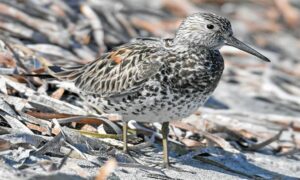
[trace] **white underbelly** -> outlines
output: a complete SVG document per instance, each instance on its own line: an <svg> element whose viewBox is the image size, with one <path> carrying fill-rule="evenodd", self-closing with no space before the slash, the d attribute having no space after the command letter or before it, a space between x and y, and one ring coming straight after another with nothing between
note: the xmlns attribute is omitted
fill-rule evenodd
<svg viewBox="0 0 300 180"><path fill-rule="evenodd" d="M138 114L134 114L130 113L131 109L134 111L135 107L132 107L128 109L129 113L126 115L122 115L124 120L126 121L133 120L140 122L165 122L175 120L181 120L181 119L189 116L197 111L199 107L203 105L207 99L207 97L201 97L201 99L192 99L188 102L187 102L183 105L179 103L180 100L178 100L178 106L172 107L166 106L162 108L158 105L157 108L150 109L146 109L143 113ZM177 102L173 102L176 104Z"/></svg>

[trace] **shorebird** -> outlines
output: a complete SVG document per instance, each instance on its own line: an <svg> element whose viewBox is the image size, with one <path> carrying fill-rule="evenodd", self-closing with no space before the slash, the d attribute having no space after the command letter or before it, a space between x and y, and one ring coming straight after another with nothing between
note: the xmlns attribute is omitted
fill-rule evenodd
<svg viewBox="0 0 300 180"><path fill-rule="evenodd" d="M143 122L158 122L162 123L163 149L163 167L169 167L169 162L168 147L167 142L169 121L174 120L178 120L188 116L197 110L209 97L215 89L221 77L224 67L224 62L219 50L224 45L232 46L249 53L269 63L269 59L234 37L230 22L226 18L210 13L196 13L183 20L174 37L169 39L151 38L139 38L133 41L115 48L89 64L68 68L60 68L57 73L57 68L49 67L50 73L60 79L74 82L76 87L80 89L80 96L92 106L105 113L117 113L123 116L123 150L127 152L127 121L132 120Z"/></svg>

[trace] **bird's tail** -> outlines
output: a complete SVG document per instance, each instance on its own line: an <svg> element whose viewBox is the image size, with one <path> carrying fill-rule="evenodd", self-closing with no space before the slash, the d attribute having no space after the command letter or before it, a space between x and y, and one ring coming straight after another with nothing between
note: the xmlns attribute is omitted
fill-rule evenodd
<svg viewBox="0 0 300 180"><path fill-rule="evenodd" d="M38 77L42 79L48 79L55 78L55 77L49 74L14 74L17 75L27 77Z"/></svg>
<svg viewBox="0 0 300 180"><path fill-rule="evenodd" d="M84 66L82 65L78 65L80 66L68 67L50 66L48 66L48 73L52 76L57 78L61 80L65 80L72 81L76 79L76 78L82 74L82 70L80 69Z"/></svg>

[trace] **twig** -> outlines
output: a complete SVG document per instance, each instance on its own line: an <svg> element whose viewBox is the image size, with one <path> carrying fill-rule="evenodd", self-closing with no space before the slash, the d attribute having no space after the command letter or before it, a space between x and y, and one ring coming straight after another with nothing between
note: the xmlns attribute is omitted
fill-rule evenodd
<svg viewBox="0 0 300 180"><path fill-rule="evenodd" d="M270 144L275 141L279 140L280 137L282 133L285 129L280 130L275 136L274 136L260 143L254 144L252 144L245 148L244 149L252 151L256 151Z"/></svg>

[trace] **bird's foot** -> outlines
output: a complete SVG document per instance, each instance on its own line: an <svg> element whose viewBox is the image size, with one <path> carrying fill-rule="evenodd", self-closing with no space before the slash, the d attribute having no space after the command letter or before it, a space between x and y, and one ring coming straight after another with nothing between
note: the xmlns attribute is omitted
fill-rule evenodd
<svg viewBox="0 0 300 180"><path fill-rule="evenodd" d="M128 149L123 149L123 153L126 154L130 155L130 153Z"/></svg>
<svg viewBox="0 0 300 180"><path fill-rule="evenodd" d="M174 171L188 173L195 174L197 173L192 171L181 169L183 168L176 167L172 165L173 163L171 164L172 163L163 163L162 167L164 168L162 169L169 170L173 170ZM175 161L174 163L175 164Z"/></svg>

